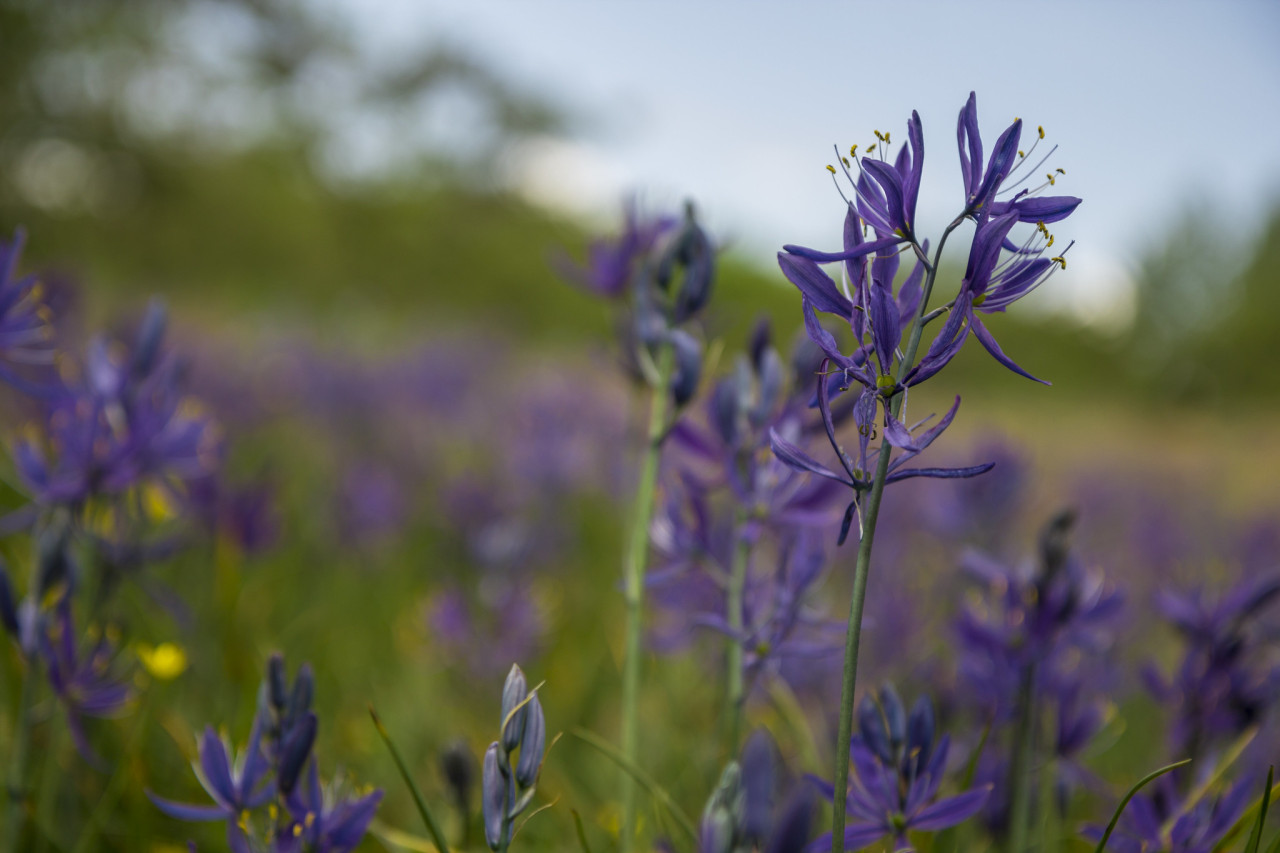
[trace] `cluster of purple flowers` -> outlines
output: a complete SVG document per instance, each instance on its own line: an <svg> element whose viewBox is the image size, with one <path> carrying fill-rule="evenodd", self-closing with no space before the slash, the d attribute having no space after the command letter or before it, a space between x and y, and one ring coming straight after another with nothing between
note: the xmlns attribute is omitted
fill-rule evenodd
<svg viewBox="0 0 1280 853"><path fill-rule="evenodd" d="M313 749L319 725L311 706L315 682L309 664L301 665L290 688L283 658L278 654L271 655L259 694L258 708L245 749L233 760L231 747L209 726L199 740L199 761L193 766L198 780L214 805L198 805L176 802L147 792L154 804L167 815L182 821L225 821L227 846L234 853L266 851L273 853L347 853L359 846L383 796L379 789L355 794L339 780L328 786L322 785Z"/></svg>
<svg viewBox="0 0 1280 853"><path fill-rule="evenodd" d="M894 849L910 848L907 832L935 832L954 826L974 815L989 797L991 786L983 786L939 799L938 794L946 772L951 736L937 738L933 705L927 696L920 696L909 715L892 685L886 685L875 695L865 695L857 713L859 733L851 742L851 784L847 796L846 810L853 819L845 828L845 845L854 850L865 848L886 837L893 838ZM808 849L812 853L831 847L831 832L819 836ZM834 786L815 777L814 782L830 800L834 795Z"/></svg>
<svg viewBox="0 0 1280 853"><path fill-rule="evenodd" d="M674 426L661 484L662 499L650 534L657 556L649 581L664 624L656 640L669 651L686 647L696 628L713 629L741 647L743 672L749 686L763 674L779 675L795 684L806 680L806 670L827 663L838 648L844 625L825 617L812 601L828 560L819 531L839 517L839 491L829 483L800 476L767 451L771 429L800 439L818 428L804 405L803 379L813 370L802 348L789 371L771 343L768 325L761 322L734 370L712 388L703 409ZM740 573L740 596L729 596L735 572Z"/></svg>

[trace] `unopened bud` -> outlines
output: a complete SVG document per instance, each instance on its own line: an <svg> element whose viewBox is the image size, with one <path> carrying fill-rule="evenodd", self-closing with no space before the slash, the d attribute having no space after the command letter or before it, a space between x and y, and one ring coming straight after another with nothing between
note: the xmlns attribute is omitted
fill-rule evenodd
<svg viewBox="0 0 1280 853"><path fill-rule="evenodd" d="M281 749L277 785L281 793L288 796L295 788L301 772L311 752L317 734L317 716L309 711L290 731Z"/></svg>
<svg viewBox="0 0 1280 853"><path fill-rule="evenodd" d="M501 742L504 752L511 753L519 746L524 728L527 705L521 705L527 697L527 684L524 672L514 663L505 681L502 697Z"/></svg>
<svg viewBox="0 0 1280 853"><path fill-rule="evenodd" d="M500 744L494 741L487 749L483 760L482 777L482 802L483 818L486 841L490 849L496 851L500 846L505 829L506 819L504 812L507 792L507 770L500 754Z"/></svg>
<svg viewBox="0 0 1280 853"><path fill-rule="evenodd" d="M530 699L526 707L527 713L521 742L520 755L515 770L516 781L523 787L529 787L536 782L545 751L546 733L544 714L536 693Z"/></svg>

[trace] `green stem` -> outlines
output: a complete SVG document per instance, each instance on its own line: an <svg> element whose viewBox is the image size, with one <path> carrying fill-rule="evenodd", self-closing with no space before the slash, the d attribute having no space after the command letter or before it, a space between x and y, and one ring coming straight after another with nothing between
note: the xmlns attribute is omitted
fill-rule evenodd
<svg viewBox="0 0 1280 853"><path fill-rule="evenodd" d="M648 558L649 530L652 521L661 443L666 430L667 403L674 362L674 354L669 344L659 348L655 381L652 389L650 414L645 451L635 500L633 521L625 565L624 594L627 620L625 642L622 702L622 753L629 762L636 764L638 752L638 703L640 680L644 577ZM634 845L637 819L636 783L630 775L624 774L622 782L623 822L620 846L622 853L628 853Z"/></svg>
<svg viewBox="0 0 1280 853"><path fill-rule="evenodd" d="M743 535L745 515L740 512L735 528L736 538L727 590L728 625L731 633L728 643L726 669L727 702L726 717L727 759L732 760L736 757L740 737L745 698L743 667L744 651L740 636L743 632L743 600L750 544Z"/></svg>
<svg viewBox="0 0 1280 853"><path fill-rule="evenodd" d="M27 749L30 732L30 713L34 690L34 661L24 660L18 708L13 732L12 751L8 776L6 812L3 850L13 853L18 850L27 797L25 785Z"/></svg>
<svg viewBox="0 0 1280 853"><path fill-rule="evenodd" d="M876 469L864 503L859 546L857 555L847 631L835 760L832 832L832 853L844 853L849 756L861 628L874 534L893 450L888 441L882 439ZM907 344L898 365L897 380L900 385L914 363L921 339L927 307L937 274L941 253L950 234L964 219L957 219L947 226L935 251L932 264L927 264L927 273L918 310L910 328ZM886 403L896 418L900 415L904 397L901 391ZM917 246L913 246L923 261L924 251Z"/></svg>
<svg viewBox="0 0 1280 853"><path fill-rule="evenodd" d="M1026 850L1030 823L1032 791L1034 787L1033 772L1036 713L1034 689L1035 664L1027 664L1024 668L1020 680L1015 731L1014 751L1010 769L1010 813L1007 846L1008 853L1021 853Z"/></svg>

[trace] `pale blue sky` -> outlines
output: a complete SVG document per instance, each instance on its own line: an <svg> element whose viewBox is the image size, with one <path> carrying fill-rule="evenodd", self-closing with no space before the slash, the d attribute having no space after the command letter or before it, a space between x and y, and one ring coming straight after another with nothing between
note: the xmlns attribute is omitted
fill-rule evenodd
<svg viewBox="0 0 1280 853"><path fill-rule="evenodd" d="M1077 239L1074 270L1054 283L1077 308L1112 298L1144 247L1159 240L1162 228L1191 203L1208 203L1230 229L1249 235L1280 190L1280 3L921 3L605 2L489 2L485 0L393 0L350 17L374 57L392 57L443 41L461 45L523 87L547 94L589 119L572 143L536 147L509 169L538 196L583 211L608 209L629 189L661 204L692 196L716 231L765 264L785 242L835 247L844 210L825 170L834 144L866 143L878 128L902 138L911 108L919 109L925 126L926 164L920 207L924 233L934 232L953 215L961 190L954 142L956 114L971 89L977 91L983 130L989 141L1017 114L1061 146L1051 163L1069 172L1059 189L1086 199L1076 216L1058 230L1060 239ZM371 8L356 0L334 0L351 11Z"/></svg>

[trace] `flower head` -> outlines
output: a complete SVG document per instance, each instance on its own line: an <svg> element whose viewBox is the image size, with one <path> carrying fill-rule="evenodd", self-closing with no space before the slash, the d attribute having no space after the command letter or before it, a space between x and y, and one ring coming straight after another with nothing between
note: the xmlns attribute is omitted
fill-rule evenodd
<svg viewBox="0 0 1280 853"><path fill-rule="evenodd" d="M846 808L852 819L845 828L845 843L848 849L864 848L889 835L899 847L907 845L907 831L935 832L953 826L976 814L991 793L987 786L938 800L937 795L945 772L950 740L947 734L935 741L935 723L932 703L922 695L908 716L893 687L886 685L876 696L865 696L858 710L858 736L851 742L851 777ZM829 848L832 839L828 832L809 846L811 853ZM828 797L833 797L834 787L822 780L812 779Z"/></svg>

